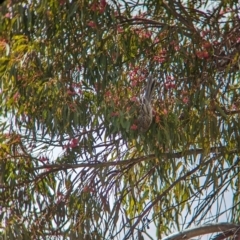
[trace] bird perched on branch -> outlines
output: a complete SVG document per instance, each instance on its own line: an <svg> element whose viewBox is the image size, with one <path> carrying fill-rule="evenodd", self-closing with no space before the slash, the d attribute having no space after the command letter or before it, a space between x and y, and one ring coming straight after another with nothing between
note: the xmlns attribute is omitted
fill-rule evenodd
<svg viewBox="0 0 240 240"><path fill-rule="evenodd" d="M142 132L146 132L150 126L152 121L152 111L151 100L155 84L155 80L152 79L152 76L149 76L144 96L141 96L140 101L140 105L139 114L137 119L138 129Z"/></svg>

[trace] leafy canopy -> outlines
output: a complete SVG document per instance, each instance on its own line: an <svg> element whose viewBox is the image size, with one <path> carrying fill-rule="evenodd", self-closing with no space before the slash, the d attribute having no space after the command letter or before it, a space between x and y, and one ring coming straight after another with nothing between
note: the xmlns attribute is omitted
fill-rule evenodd
<svg viewBox="0 0 240 240"><path fill-rule="evenodd" d="M238 207L240 130L239 115L240 111L239 82L240 22L238 1L166 1L115 1L51 0L9 1L0 6L0 78L1 82L0 113L0 175L1 239L26 239L31 238L45 239L48 235L71 239L143 239L143 236L153 237L148 228L154 224L156 231L155 236L160 238L174 231L208 222L216 222L225 210L229 221L239 221ZM147 77L151 74L157 81L153 102L154 116L152 124L147 133L139 133L136 124L139 104L138 97L143 93ZM233 202L224 203L226 190L231 190ZM211 208L215 203L220 207L214 212Z"/></svg>

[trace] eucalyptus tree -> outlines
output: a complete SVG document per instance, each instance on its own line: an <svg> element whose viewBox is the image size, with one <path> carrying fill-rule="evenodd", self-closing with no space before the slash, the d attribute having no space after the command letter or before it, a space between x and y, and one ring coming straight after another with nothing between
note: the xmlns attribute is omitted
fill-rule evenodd
<svg viewBox="0 0 240 240"><path fill-rule="evenodd" d="M239 82L240 22L239 3L233 0L219 1L153 1L77 0L9 1L1 4L0 47L1 114L0 123L0 195L2 239L44 239L55 236L60 239L124 239L163 238L171 233L206 223L216 223L224 216L226 221L237 223L239 218L239 176L240 130L239 115L240 111ZM150 75L156 82L152 98L152 123L146 132L140 131L137 123L141 98ZM231 196L231 201L226 201L226 192Z"/></svg>

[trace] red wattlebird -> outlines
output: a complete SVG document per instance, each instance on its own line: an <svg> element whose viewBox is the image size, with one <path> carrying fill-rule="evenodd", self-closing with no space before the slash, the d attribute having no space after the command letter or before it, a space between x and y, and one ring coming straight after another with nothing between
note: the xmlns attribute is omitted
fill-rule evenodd
<svg viewBox="0 0 240 240"><path fill-rule="evenodd" d="M155 85L155 80L152 79L152 77L151 75L148 79L147 86L146 85L145 95L140 98L140 106L139 115L137 120L138 124L138 129L142 132L146 132L150 126L152 121L152 110L151 101L153 92Z"/></svg>

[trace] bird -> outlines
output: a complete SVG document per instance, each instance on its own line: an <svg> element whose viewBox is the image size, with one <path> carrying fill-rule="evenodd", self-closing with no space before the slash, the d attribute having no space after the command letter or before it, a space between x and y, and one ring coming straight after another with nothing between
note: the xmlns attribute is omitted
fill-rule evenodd
<svg viewBox="0 0 240 240"><path fill-rule="evenodd" d="M153 92L155 85L155 80L153 80L152 76L149 76L148 79L144 95L140 97L140 103L138 116L137 121L137 125L140 132L146 132L149 128L151 124L152 120L152 108L151 101Z"/></svg>

